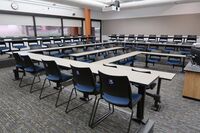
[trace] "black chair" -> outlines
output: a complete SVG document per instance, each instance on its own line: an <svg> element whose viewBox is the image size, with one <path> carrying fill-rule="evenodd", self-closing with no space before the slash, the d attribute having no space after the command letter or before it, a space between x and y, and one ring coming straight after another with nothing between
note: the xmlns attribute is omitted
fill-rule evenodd
<svg viewBox="0 0 200 133"><path fill-rule="evenodd" d="M84 34L81 38L81 40L85 45L87 42L87 38Z"/></svg>
<svg viewBox="0 0 200 133"><path fill-rule="evenodd" d="M148 41L149 42L156 42L157 40L156 35L151 34L150 36L149 34Z"/></svg>
<svg viewBox="0 0 200 133"><path fill-rule="evenodd" d="M159 42L162 43L167 43L168 41L168 35L161 35L159 39Z"/></svg>
<svg viewBox="0 0 200 133"><path fill-rule="evenodd" d="M115 34L113 34L109 36L111 38L108 40L115 41L117 40L117 35Z"/></svg>
<svg viewBox="0 0 200 133"><path fill-rule="evenodd" d="M154 43L158 40L157 39L156 35L149 35L148 40L148 42ZM151 43L150 45L147 49L147 51L151 51L149 52L154 51L158 50L158 46L151 46Z"/></svg>
<svg viewBox="0 0 200 133"><path fill-rule="evenodd" d="M28 46L29 46L31 50L36 49L41 49L42 47L40 44L39 45L37 40L27 40L28 44Z"/></svg>
<svg viewBox="0 0 200 133"><path fill-rule="evenodd" d="M27 45L26 47L23 40L17 40L12 42L12 47L18 49L19 51L23 48L27 48Z"/></svg>
<svg viewBox="0 0 200 133"><path fill-rule="evenodd" d="M58 46L62 46L63 42L62 44L62 39L60 38L54 38L53 40L55 45L56 43Z"/></svg>
<svg viewBox="0 0 200 133"><path fill-rule="evenodd" d="M20 82L19 86L21 87L25 87L26 86L31 85L30 92L31 93L35 91L41 90L39 89L35 90L31 90L33 89L33 85L40 82L41 81L40 76L40 75L44 70L44 68L40 66L36 65L34 65L34 64L30 58L30 57L26 55L24 56L20 56L23 63L22 66L23 64L23 68L25 72L29 73L34 76L31 84L27 84L22 86L21 84L22 84L23 79L25 75L23 74L21 79ZM39 79L39 81L35 82L36 77L40 78Z"/></svg>
<svg viewBox="0 0 200 133"><path fill-rule="evenodd" d="M137 41L140 42L144 42L144 35L143 34L139 34L137 37Z"/></svg>
<svg viewBox="0 0 200 133"><path fill-rule="evenodd" d="M186 41L186 43L192 43L190 44L195 43L197 42L197 36L195 35L188 35Z"/></svg>
<svg viewBox="0 0 200 133"><path fill-rule="evenodd" d="M24 65L24 63L22 59L18 53L13 53L13 56L15 60L16 65L15 63L16 70L15 68L16 73L21 72L23 72L24 77L25 76ZM17 74L16 78L19 79L19 75Z"/></svg>
<svg viewBox="0 0 200 133"><path fill-rule="evenodd" d="M129 34L128 39L129 42L131 42L135 41L135 35L133 34Z"/></svg>
<svg viewBox="0 0 200 133"><path fill-rule="evenodd" d="M52 44L51 41L51 39L42 39L41 41L41 45L48 47L48 45Z"/></svg>
<svg viewBox="0 0 200 133"><path fill-rule="evenodd" d="M125 40L125 36L126 35L123 34L119 35L118 40L119 41L124 41Z"/></svg>
<svg viewBox="0 0 200 133"><path fill-rule="evenodd" d="M173 42L176 44L184 42L183 41L183 39L182 35L174 35Z"/></svg>
<svg viewBox="0 0 200 133"><path fill-rule="evenodd" d="M105 74L101 72L99 72L101 86L100 91L100 98L97 100L96 107L94 107L92 118L91 122L90 127L94 127L105 119L109 116L114 112L114 106L125 107L129 107L127 108L131 109L131 116L129 122L128 128L128 132L130 131L131 123L134 111L133 112L133 107L139 102L142 96L139 94L134 94L132 93L130 84L128 78L125 76L114 76ZM109 107L109 112L104 115L96 121L94 122L95 117L97 109L98 109L99 101L103 99L108 103ZM111 106L112 104L112 108L111 110Z"/></svg>
<svg viewBox="0 0 200 133"><path fill-rule="evenodd" d="M89 102L92 99L87 98L87 100L83 103L71 109L69 109L70 102L72 97L73 91L78 91L82 93L84 93L84 95L94 95L95 97L95 99L92 111L93 112L97 99L97 95L99 94L100 86L101 85L97 84L95 78L90 69L90 68L77 67L71 66L72 70L73 77L73 81L74 87L71 92L68 103L66 107L66 108L65 112L68 113L73 110L76 109L81 106ZM92 116L93 115L92 112L90 118L89 122L89 126L91 124Z"/></svg>
<svg viewBox="0 0 200 133"><path fill-rule="evenodd" d="M61 72L59 67L58 66L55 61L44 61L43 59L42 63L43 62L46 73L46 77L43 83L43 84L40 94L39 98L42 99L55 94L58 93L58 96L57 97L55 106L57 107L62 105L66 103L67 102L64 102L60 104L58 104L59 99L60 95L61 92L64 88L62 84L65 82L67 82L71 80L72 78L72 76L68 74L63 73ZM52 82L56 83L57 86L55 87L53 87L59 91L54 93L53 93L45 95L46 96L42 96L42 92L43 93L45 88L48 88L46 87L45 86L46 80L48 80L50 85L51 85L51 81Z"/></svg>
<svg viewBox="0 0 200 133"><path fill-rule="evenodd" d="M67 37L63 39L63 43L72 43L72 39L69 37Z"/></svg>
<svg viewBox="0 0 200 133"><path fill-rule="evenodd" d="M5 42L4 41L0 41L0 53L1 55L8 51L9 51L9 47L7 47Z"/></svg>

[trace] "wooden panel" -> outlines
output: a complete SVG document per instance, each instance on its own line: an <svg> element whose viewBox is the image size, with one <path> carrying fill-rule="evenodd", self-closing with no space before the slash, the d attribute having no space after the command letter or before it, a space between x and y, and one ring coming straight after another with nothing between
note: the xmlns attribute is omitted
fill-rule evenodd
<svg viewBox="0 0 200 133"><path fill-rule="evenodd" d="M183 96L192 98L200 100L200 73L198 73L186 71L185 76L184 83Z"/></svg>
<svg viewBox="0 0 200 133"><path fill-rule="evenodd" d="M87 37L91 35L91 14L90 9L86 8L84 8L85 24L85 31L86 29L85 33Z"/></svg>

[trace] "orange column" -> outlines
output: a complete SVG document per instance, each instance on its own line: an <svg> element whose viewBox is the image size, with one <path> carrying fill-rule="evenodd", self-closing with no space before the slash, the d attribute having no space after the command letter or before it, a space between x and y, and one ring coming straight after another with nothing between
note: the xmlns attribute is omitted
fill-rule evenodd
<svg viewBox="0 0 200 133"><path fill-rule="evenodd" d="M91 34L91 13L90 9L86 8L84 8L84 12L85 22L85 33L86 37L89 37Z"/></svg>

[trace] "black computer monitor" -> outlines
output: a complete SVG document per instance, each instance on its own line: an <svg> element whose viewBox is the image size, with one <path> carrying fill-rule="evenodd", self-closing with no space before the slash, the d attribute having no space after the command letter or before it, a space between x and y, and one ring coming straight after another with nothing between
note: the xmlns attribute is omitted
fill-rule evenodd
<svg viewBox="0 0 200 133"><path fill-rule="evenodd" d="M200 67L200 48L193 47L191 50L192 59L192 63L196 65L199 65Z"/></svg>

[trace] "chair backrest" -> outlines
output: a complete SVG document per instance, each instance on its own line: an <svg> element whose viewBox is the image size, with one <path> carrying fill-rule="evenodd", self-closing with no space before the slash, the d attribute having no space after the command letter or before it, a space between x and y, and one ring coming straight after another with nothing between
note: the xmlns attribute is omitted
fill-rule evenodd
<svg viewBox="0 0 200 133"><path fill-rule="evenodd" d="M182 35L174 35L174 38L172 39L177 40L182 40Z"/></svg>
<svg viewBox="0 0 200 133"><path fill-rule="evenodd" d="M160 42L167 42L168 40L168 35L161 35L159 41Z"/></svg>
<svg viewBox="0 0 200 133"><path fill-rule="evenodd" d="M131 96L132 94L130 83L128 79L128 77L124 76L114 76L105 74L101 72L99 72L101 86L100 93L101 91L101 96L102 98L104 94L105 95L117 98L125 98L129 100L128 105L132 102ZM113 101L109 100L111 101L107 101L114 104Z"/></svg>
<svg viewBox="0 0 200 133"><path fill-rule="evenodd" d="M139 34L137 37L137 41L144 41L144 35L143 34Z"/></svg>
<svg viewBox="0 0 200 133"><path fill-rule="evenodd" d="M133 34L129 34L128 39L129 40L134 40L135 39L135 35Z"/></svg>
<svg viewBox="0 0 200 133"><path fill-rule="evenodd" d="M148 41L155 42L156 40L156 35L151 34L150 36L149 34Z"/></svg>
<svg viewBox="0 0 200 133"><path fill-rule="evenodd" d="M78 85L76 84L80 85L92 87L94 87L95 90L95 80L91 71L90 68L76 67L71 65L72 72L74 85Z"/></svg>
<svg viewBox="0 0 200 133"><path fill-rule="evenodd" d="M4 41L0 41L0 47L6 47L6 43Z"/></svg>
<svg viewBox="0 0 200 133"><path fill-rule="evenodd" d="M188 35L186 42L191 43L196 43L197 40L197 36L195 35Z"/></svg>
<svg viewBox="0 0 200 133"><path fill-rule="evenodd" d="M46 61L42 60L46 73L47 77L49 75L54 75L60 78L61 80L61 73L59 68L56 62L54 61Z"/></svg>
<svg viewBox="0 0 200 133"><path fill-rule="evenodd" d="M22 59L18 53L13 53L13 56L15 60L16 64L17 65L24 66L24 63Z"/></svg>
<svg viewBox="0 0 200 133"><path fill-rule="evenodd" d="M18 41L13 41L12 44L13 46L20 45L24 45L24 41L22 40L16 40Z"/></svg>
<svg viewBox="0 0 200 133"><path fill-rule="evenodd" d="M23 62L23 64L25 68L32 67L34 68L34 64L28 55L22 55L24 56L20 56Z"/></svg>
<svg viewBox="0 0 200 133"><path fill-rule="evenodd" d="M118 36L120 37L118 38L124 39L126 37L124 36L126 35L122 34Z"/></svg>

